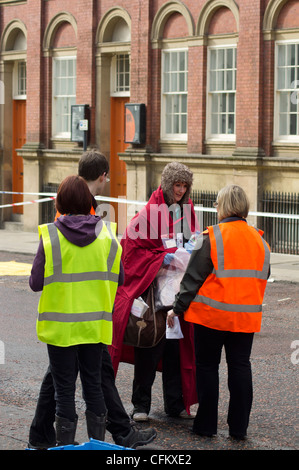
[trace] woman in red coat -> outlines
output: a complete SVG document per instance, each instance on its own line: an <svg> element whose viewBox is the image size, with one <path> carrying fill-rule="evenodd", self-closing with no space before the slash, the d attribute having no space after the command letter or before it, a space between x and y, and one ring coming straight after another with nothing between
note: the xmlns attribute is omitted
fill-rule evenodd
<svg viewBox="0 0 299 470"><path fill-rule="evenodd" d="M125 273L125 281L123 286L119 287L116 298L113 316L113 343L109 348L116 375L120 361L135 364L132 400L134 407L132 418L137 421L147 421L151 403L151 389L155 378L156 370L162 370L164 405L166 413L171 416L190 417L190 406L197 402L193 337L193 326L189 323L182 321L181 326L184 338L177 340L162 339L154 348L135 348L123 344L123 338L131 309L134 299L144 294L154 280L163 263L168 264L172 254L177 250L176 234L183 233L186 242L192 234L199 229L192 202L189 197L193 178L192 172L183 164L176 162L172 162L165 167L162 173L161 184L153 194L145 207L132 219L121 241L122 249L122 261Z"/></svg>

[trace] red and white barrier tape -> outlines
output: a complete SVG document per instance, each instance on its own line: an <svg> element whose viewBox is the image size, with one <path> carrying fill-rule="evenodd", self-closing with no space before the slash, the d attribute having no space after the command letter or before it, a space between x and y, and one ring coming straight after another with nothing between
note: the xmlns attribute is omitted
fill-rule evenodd
<svg viewBox="0 0 299 470"><path fill-rule="evenodd" d="M0 205L0 209L14 206L37 203L46 202L56 199L56 193L24 193L20 192L0 191L0 194L23 195L31 195L48 196L50 197L35 200L22 202L3 205ZM270 213L264 212L250 211L248 215L250 216L263 217L277 218L299 220L299 214ZM96 199L105 202L112 202L129 204L136 205L140 205L144 206L147 202L141 201L129 200L123 197L116 198L105 196L96 196ZM193 207L196 212L215 212L218 211L214 208L203 207L199 205Z"/></svg>
<svg viewBox="0 0 299 470"><path fill-rule="evenodd" d="M53 200L55 200L55 197L51 197L47 198L44 198L35 200L19 202L18 203L14 203L2 205L0 205L0 209L2 208L6 208L16 206L26 205L31 204L45 202Z"/></svg>

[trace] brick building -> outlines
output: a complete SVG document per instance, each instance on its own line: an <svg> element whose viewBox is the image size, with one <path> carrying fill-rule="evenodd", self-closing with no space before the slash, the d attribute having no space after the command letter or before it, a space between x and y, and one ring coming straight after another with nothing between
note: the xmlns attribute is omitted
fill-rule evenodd
<svg viewBox="0 0 299 470"><path fill-rule="evenodd" d="M170 160L178 160L188 165L194 172L194 189L216 191L232 181L241 184L249 194L252 210L258 210L262 192L266 190L299 192L299 98L295 89L299 87L299 0L159 0L64 0L63 5L57 0L0 0L0 74L2 99L0 109L0 173L2 190L36 193L57 185L67 174L76 173L78 160L82 152L82 143L75 141L71 105L89 105L89 146L96 145L109 157L111 182L106 194L115 197L126 195L128 199L146 200L159 183L162 169ZM141 143L125 143L125 106L127 102L146 105L146 137ZM8 220L21 220L25 229L34 231L40 221L41 203L1 209L1 222ZM11 196L2 194L2 205L11 201ZM25 195L24 200L34 197Z"/></svg>

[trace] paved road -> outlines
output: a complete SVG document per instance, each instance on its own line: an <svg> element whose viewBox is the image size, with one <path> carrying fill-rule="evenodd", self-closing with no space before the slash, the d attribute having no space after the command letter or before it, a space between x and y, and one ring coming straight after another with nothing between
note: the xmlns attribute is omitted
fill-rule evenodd
<svg viewBox="0 0 299 470"><path fill-rule="evenodd" d="M219 428L217 437L209 439L191 435L191 421L165 417L163 409L161 375L157 374L153 390L153 401L149 424L157 428L158 436L154 443L155 448L173 452L203 450L298 450L298 374L299 344L295 350L290 347L295 340L299 341L298 322L299 284L283 281L268 282L266 291L262 331L255 336L252 358L254 382L254 402L248 434L248 438L245 442L235 443L228 439L226 420L228 402L227 381L225 359L221 362L220 373ZM0 450L21 450L26 447L29 427L32 419L42 377L47 367L47 357L45 345L37 340L35 332L35 318L39 294L30 292L27 276L19 275L9 276L0 274L1 322L0 339L5 347L5 363L0 365ZM132 383L133 369L131 365L121 364L117 378L117 385L127 411L131 410L130 395ZM77 437L80 443L87 441L84 417L84 403L82 399L80 385L78 385L77 404L79 419ZM0 251L0 262L31 263L34 255L14 254ZM106 440L112 442L109 433Z"/></svg>

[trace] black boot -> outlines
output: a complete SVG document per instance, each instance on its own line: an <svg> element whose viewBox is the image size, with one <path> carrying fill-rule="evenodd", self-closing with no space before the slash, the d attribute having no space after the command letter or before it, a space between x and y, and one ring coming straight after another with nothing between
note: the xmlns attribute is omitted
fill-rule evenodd
<svg viewBox="0 0 299 470"><path fill-rule="evenodd" d="M87 429L88 437L91 438L101 441L104 441L106 428L106 418L107 414L103 414L99 416L88 410L86 410L86 417Z"/></svg>
<svg viewBox="0 0 299 470"><path fill-rule="evenodd" d="M77 419L73 422L65 418L55 415L56 438L57 447L58 446L73 444L78 444L78 443L74 441L76 432L77 424Z"/></svg>

